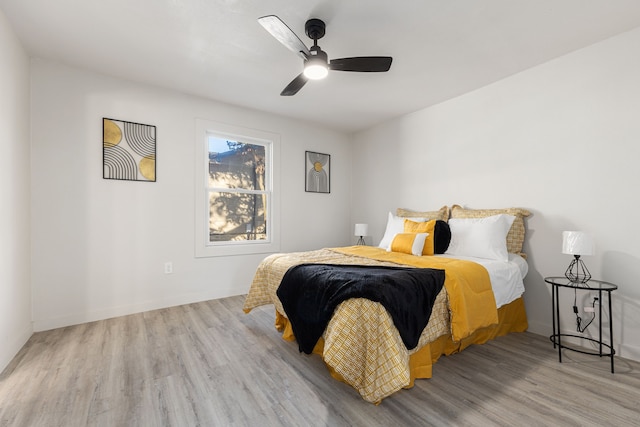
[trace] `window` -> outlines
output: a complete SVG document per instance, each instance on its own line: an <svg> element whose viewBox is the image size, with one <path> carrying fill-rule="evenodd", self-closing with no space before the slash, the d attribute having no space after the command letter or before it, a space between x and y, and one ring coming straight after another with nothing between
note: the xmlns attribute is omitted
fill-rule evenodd
<svg viewBox="0 0 640 427"><path fill-rule="evenodd" d="M209 215L209 242L224 242L256 240L268 240L267 215L270 193L266 185L266 155L269 145L236 141L220 135L210 134L208 138L208 181Z"/></svg>
<svg viewBox="0 0 640 427"><path fill-rule="evenodd" d="M275 189L275 163L278 141L278 135L200 120L197 123L196 160L197 164L196 171L196 257L274 252L278 250L277 199Z"/></svg>

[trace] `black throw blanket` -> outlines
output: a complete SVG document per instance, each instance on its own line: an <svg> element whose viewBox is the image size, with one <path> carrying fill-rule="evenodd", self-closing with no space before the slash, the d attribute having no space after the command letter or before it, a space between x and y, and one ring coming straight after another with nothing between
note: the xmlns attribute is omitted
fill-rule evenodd
<svg viewBox="0 0 640 427"><path fill-rule="evenodd" d="M301 352L310 354L324 331L336 307L342 302L350 298L365 298L382 304L389 313L406 347L410 350L417 346L420 336L430 317L435 298L442 288L445 277L445 270L415 268L372 266L315 264L302 264L291 268L286 272L278 289L277 294L289 319Z"/></svg>

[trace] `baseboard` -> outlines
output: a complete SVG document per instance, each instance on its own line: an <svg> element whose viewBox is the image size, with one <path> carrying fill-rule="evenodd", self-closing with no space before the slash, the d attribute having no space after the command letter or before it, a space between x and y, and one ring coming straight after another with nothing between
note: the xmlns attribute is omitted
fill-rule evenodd
<svg viewBox="0 0 640 427"><path fill-rule="evenodd" d="M528 322L528 327L527 331L538 335L547 336L551 335L551 325L546 323L531 321L530 319Z"/></svg>
<svg viewBox="0 0 640 427"><path fill-rule="evenodd" d="M618 346L614 344L615 350L617 355L624 358L636 361L640 361L640 347L626 344L622 344Z"/></svg>
<svg viewBox="0 0 640 427"><path fill-rule="evenodd" d="M12 342L7 343L4 345L0 346L0 372L4 371L4 370L20 350L26 343L34 332L34 331L32 326L30 322L15 338Z"/></svg>
<svg viewBox="0 0 640 427"><path fill-rule="evenodd" d="M33 320L33 328L35 332L44 331L74 325L139 313L153 310L216 299L233 296L229 294L221 294L218 292L210 292L206 293L186 294L169 298L128 305L107 308L80 313L54 318Z"/></svg>
<svg viewBox="0 0 640 427"><path fill-rule="evenodd" d="M614 342L614 347L616 355L617 356L636 361L640 361L640 347L618 342ZM548 337L551 335L551 326L540 322L536 323L530 321L528 331L529 332ZM586 347L593 344L582 339L573 337L567 337L562 339L564 341ZM563 328L562 332L565 334L576 334L576 331L572 329L567 329Z"/></svg>
<svg viewBox="0 0 640 427"><path fill-rule="evenodd" d="M175 306L228 297L233 295L214 292L208 293L186 294L170 298L92 311L54 318L34 320L32 328L26 328L9 346L2 346L0 353L0 368L4 369L33 333L48 330L95 321ZM633 360L640 361L640 347L616 342L615 347L618 356ZM541 322L529 321L528 331L535 334L548 337L551 333L551 325ZM564 333L573 333L569 329Z"/></svg>

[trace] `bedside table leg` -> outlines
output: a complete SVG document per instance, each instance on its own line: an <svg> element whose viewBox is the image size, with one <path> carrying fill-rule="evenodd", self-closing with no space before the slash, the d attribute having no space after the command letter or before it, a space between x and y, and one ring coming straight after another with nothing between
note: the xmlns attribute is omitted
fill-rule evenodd
<svg viewBox="0 0 640 427"><path fill-rule="evenodd" d="M608 295L609 317L609 335L610 345L611 369L611 373L614 374L614 355L615 351L614 349L613 326L612 328L613 322L613 317L611 297L611 291L607 291ZM601 303L602 305L602 300Z"/></svg>
<svg viewBox="0 0 640 427"><path fill-rule="evenodd" d="M559 310L560 303L559 302L559 287L554 285L555 291L555 297L556 307L555 305L556 313L556 326L558 350L559 362L562 363L562 350L561 337L562 333L561 332L561 328Z"/></svg>
<svg viewBox="0 0 640 427"><path fill-rule="evenodd" d="M557 305L555 293L556 288L553 284L551 287L552 293L552 337L553 347L555 350L556 346L556 303Z"/></svg>
<svg viewBox="0 0 640 427"><path fill-rule="evenodd" d="M602 337L602 303L603 305L602 296L602 290L600 290L598 295L600 304L599 305L599 338L598 336L599 344L599 356L602 357L603 353L602 349L603 347L602 342L603 344ZM609 312L610 314L610 309Z"/></svg>

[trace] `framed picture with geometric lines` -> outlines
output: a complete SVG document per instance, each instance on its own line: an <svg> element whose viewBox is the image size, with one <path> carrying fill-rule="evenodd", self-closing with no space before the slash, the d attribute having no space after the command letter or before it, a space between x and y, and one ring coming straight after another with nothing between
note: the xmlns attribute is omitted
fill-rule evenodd
<svg viewBox="0 0 640 427"><path fill-rule="evenodd" d="M331 167L330 162L330 155L316 152L306 151L305 154L305 192L330 193L330 171Z"/></svg>
<svg viewBox="0 0 640 427"><path fill-rule="evenodd" d="M154 126L107 118L103 118L103 178L107 179L152 182L156 182L156 127Z"/></svg>

